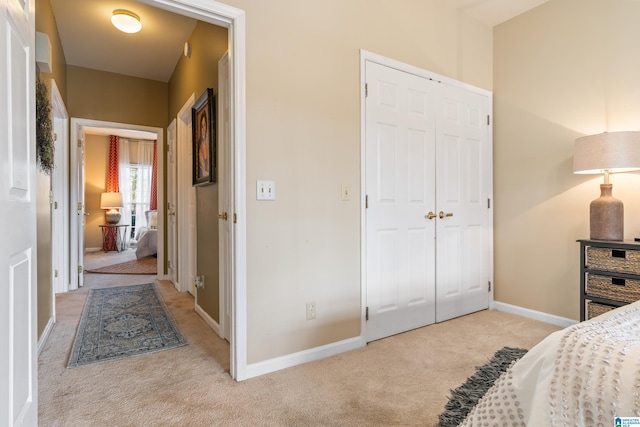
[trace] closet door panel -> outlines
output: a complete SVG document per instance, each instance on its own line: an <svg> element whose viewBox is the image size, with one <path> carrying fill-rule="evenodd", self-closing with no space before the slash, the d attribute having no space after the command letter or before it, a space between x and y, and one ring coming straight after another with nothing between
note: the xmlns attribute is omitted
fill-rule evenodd
<svg viewBox="0 0 640 427"><path fill-rule="evenodd" d="M435 197L433 183L435 178L434 83L416 76L373 63L366 63L368 94L366 102L366 119L365 168L368 205L365 215L366 240L365 257L366 298L369 315L366 340L370 341L430 324L435 321L435 294L434 221L425 218L426 213L435 208Z"/></svg>

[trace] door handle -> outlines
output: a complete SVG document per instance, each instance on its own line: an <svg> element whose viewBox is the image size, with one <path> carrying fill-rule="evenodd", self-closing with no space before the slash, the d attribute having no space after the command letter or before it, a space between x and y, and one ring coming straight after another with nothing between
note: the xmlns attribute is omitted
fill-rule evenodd
<svg viewBox="0 0 640 427"><path fill-rule="evenodd" d="M425 219L427 219L431 220L437 217L437 215L431 211L426 215L425 214Z"/></svg>
<svg viewBox="0 0 640 427"><path fill-rule="evenodd" d="M446 213L442 211L440 211L438 215L440 219L442 219L446 217L453 217L453 213Z"/></svg>
<svg viewBox="0 0 640 427"><path fill-rule="evenodd" d="M228 216L227 212L223 212L222 214L218 214L218 218L226 221L228 220Z"/></svg>

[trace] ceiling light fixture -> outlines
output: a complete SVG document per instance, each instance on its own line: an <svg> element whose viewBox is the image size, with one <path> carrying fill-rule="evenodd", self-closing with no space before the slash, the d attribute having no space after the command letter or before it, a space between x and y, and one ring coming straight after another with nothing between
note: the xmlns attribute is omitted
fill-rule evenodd
<svg viewBox="0 0 640 427"><path fill-rule="evenodd" d="M132 12L127 10L121 9L117 9L113 11L111 19L112 24L118 29L123 32L128 33L136 33L140 31L142 27L139 16Z"/></svg>

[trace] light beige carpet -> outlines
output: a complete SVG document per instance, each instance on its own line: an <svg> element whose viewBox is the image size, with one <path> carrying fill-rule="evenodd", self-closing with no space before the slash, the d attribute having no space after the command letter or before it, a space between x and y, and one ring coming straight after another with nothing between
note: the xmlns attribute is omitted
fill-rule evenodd
<svg viewBox="0 0 640 427"><path fill-rule="evenodd" d="M215 334L194 311L194 300L190 295L178 293L169 282L158 282L159 291L190 345L185 347L105 364L66 370L65 365L87 293L86 289L56 296L57 322L39 358L39 408L40 426L421 426L434 425L448 398L449 390L457 387L502 346L530 348L558 327L501 312L485 311L370 343L367 347L322 360L291 368L238 383L229 377L229 345ZM108 278L124 278L127 283L145 283L149 276L86 275L87 286L116 286Z"/></svg>
<svg viewBox="0 0 640 427"><path fill-rule="evenodd" d="M157 259L151 256L140 259L137 259L120 263L94 268L86 271L89 273L112 274L140 274L153 275L157 274Z"/></svg>

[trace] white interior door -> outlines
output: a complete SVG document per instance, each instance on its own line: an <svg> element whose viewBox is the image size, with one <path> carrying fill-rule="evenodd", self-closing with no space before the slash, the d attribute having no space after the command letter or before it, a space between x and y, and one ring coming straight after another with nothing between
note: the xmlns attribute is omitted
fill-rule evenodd
<svg viewBox="0 0 640 427"><path fill-rule="evenodd" d="M187 291L195 296L196 254L196 233L197 229L196 212L196 199L195 190L192 184L192 122L191 109L195 102L195 97L193 93L189 100L184 104L177 117L177 162L177 207L176 218L178 226L178 265L177 270L179 291Z"/></svg>
<svg viewBox="0 0 640 427"><path fill-rule="evenodd" d="M72 268L73 274L77 274L77 287L82 287L84 284L84 268L85 238L84 234L85 226L85 218L88 214L85 210L85 181L84 177L85 167L85 157L84 153L85 145L85 140L84 129L80 126L79 133L79 139L74 151L76 152L76 160L75 164L77 165L75 186L76 184L76 198L77 202L75 206L77 217L77 240L76 244L77 249L77 271Z"/></svg>
<svg viewBox="0 0 640 427"><path fill-rule="evenodd" d="M176 175L176 120L174 119L168 127L167 132L168 155L167 162L167 279L176 284L177 282L177 235L176 212L176 200L177 196L176 191L177 184Z"/></svg>
<svg viewBox="0 0 640 427"><path fill-rule="evenodd" d="M3 347L0 353L0 425L13 426L37 426L37 288L36 195L35 126L35 25L33 0L3 0L0 7L0 55L3 59L3 64L0 68L0 193L0 222L3 232L3 237L0 243L0 331L0 341Z"/></svg>
<svg viewBox="0 0 640 427"><path fill-rule="evenodd" d="M488 119L489 97L459 87L445 86L437 117L437 160L436 164L437 178L437 205L438 213L442 212L443 218L438 218L436 234L436 321L439 322L488 308L489 302L490 247L489 187L491 180L491 151Z"/></svg>
<svg viewBox="0 0 640 427"><path fill-rule="evenodd" d="M230 129L229 124L229 70L228 53L225 53L218 63L218 127L217 131L218 139L218 204L222 217L219 222L219 275L220 297L220 328L224 339L231 340L231 297L231 280L230 273L232 269L231 264L233 250L231 246L231 230L233 226L233 213L230 201L231 185L232 181L230 173L229 136Z"/></svg>
<svg viewBox="0 0 640 427"><path fill-rule="evenodd" d="M68 128L69 124L68 115L61 96L54 81L52 79L52 88L53 120L55 140L54 159L54 170L52 174L52 194L53 198L52 223L53 289L54 293L67 292L69 285L69 192L67 191L69 183L68 178L68 152L69 141Z"/></svg>
<svg viewBox="0 0 640 427"><path fill-rule="evenodd" d="M366 79L368 90L366 101L366 143L366 193L368 201L366 212L366 298L368 310L367 337L369 341L430 324L435 322L435 256L434 252L435 218L429 218L429 212L435 212L435 99L438 85L430 80L367 61L366 66Z"/></svg>

